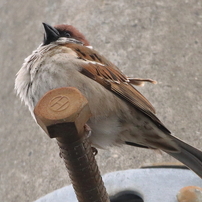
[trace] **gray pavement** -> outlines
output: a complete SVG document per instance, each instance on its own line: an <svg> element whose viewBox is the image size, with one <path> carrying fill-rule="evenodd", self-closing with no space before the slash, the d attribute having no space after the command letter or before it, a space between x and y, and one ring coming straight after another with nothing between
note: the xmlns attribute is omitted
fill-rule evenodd
<svg viewBox="0 0 202 202"><path fill-rule="evenodd" d="M25 58L42 42L43 30L41 22L46 22L52 25L64 23L72 24L84 33L96 50L104 55L118 66L129 76L140 77L148 77L158 81L157 85L147 84L142 88L137 88L154 104L158 116L162 121L175 135L202 150L202 129L201 125L202 99L202 8L202 2L198 0L144 0L105 0L88 1L78 0L64 0L54 1L50 0L38 1L22 1L0 0L0 68L1 72L0 77L0 160L0 202L25 202L32 201L54 190L70 184L64 165L59 156L58 148L55 141L48 138L33 121L28 110L15 95L13 88L15 75L21 66ZM107 151L100 151L96 158L102 174L113 171L137 168L141 165L145 164L176 161L169 156L152 151L124 146L120 148L111 148Z"/></svg>

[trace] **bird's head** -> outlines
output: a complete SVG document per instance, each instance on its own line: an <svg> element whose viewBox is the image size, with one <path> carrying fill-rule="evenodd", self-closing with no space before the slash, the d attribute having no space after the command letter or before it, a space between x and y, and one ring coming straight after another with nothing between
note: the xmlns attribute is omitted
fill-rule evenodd
<svg viewBox="0 0 202 202"><path fill-rule="evenodd" d="M64 24L58 25L57 25L53 27L45 23L43 23L43 24L45 31L43 45L47 45L58 40L63 37L69 39L69 42L77 43L81 43L85 46L90 46L89 42L87 40L84 35L75 28L73 26Z"/></svg>

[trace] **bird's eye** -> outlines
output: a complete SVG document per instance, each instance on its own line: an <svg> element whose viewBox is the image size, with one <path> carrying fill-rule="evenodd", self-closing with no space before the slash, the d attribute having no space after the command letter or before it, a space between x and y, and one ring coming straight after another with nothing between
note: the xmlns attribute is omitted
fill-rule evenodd
<svg viewBox="0 0 202 202"><path fill-rule="evenodd" d="M71 36L72 35L68 32L63 33L65 34L65 37L70 38Z"/></svg>

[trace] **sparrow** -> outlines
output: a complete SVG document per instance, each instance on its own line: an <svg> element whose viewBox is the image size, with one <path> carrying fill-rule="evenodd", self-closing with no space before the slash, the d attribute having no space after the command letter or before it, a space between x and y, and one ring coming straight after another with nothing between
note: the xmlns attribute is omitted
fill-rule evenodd
<svg viewBox="0 0 202 202"><path fill-rule="evenodd" d="M202 152L179 139L171 134L171 133L157 117L153 106L134 86L142 86L145 82L156 83L151 79L130 78L125 75L111 62L91 47L84 35L71 25L65 25L65 24L53 26L43 23L45 31L44 38L42 44L27 57L16 76L15 87L17 94L28 107L32 115L37 102L50 90L62 87L76 87L87 98L92 115L87 123L91 130L90 140L93 146L104 149L111 146L125 144L137 147L162 150L180 161L192 170L202 178Z"/></svg>

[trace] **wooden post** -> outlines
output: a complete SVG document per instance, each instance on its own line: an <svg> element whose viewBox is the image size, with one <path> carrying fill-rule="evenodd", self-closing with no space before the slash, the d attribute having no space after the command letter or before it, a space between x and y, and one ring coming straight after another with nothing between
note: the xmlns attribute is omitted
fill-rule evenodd
<svg viewBox="0 0 202 202"><path fill-rule="evenodd" d="M56 138L59 146L61 155L64 161L73 185L77 198L79 202L109 202L109 198L100 175L88 137L88 131L85 130L84 127L91 115L87 100L76 88L71 87L67 88L61 88L49 91L39 102L35 108L34 112L36 119L38 123L44 131L48 134L50 138Z"/></svg>

